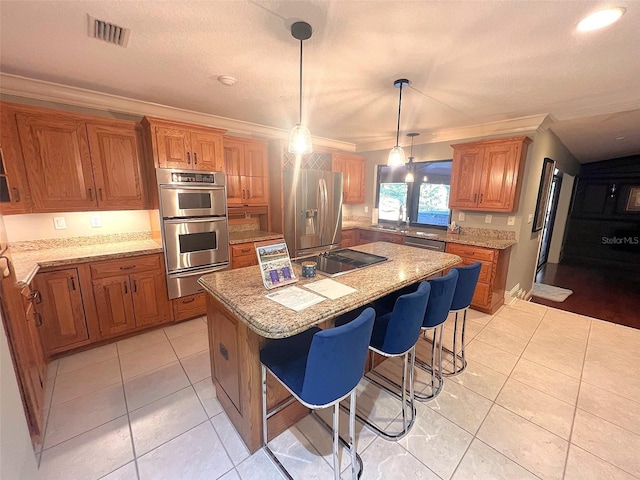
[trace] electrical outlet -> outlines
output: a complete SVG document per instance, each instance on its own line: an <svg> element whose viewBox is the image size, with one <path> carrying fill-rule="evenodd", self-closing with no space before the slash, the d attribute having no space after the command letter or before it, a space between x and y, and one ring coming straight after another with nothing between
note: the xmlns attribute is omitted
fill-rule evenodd
<svg viewBox="0 0 640 480"><path fill-rule="evenodd" d="M57 230L67 229L65 217L53 217L54 224L54 228Z"/></svg>
<svg viewBox="0 0 640 480"><path fill-rule="evenodd" d="M485 223L491 223L492 219L492 215L486 215L485 218Z"/></svg>
<svg viewBox="0 0 640 480"><path fill-rule="evenodd" d="M527 223L531 224L533 220L533 214L529 214L528 217Z"/></svg>
<svg viewBox="0 0 640 480"><path fill-rule="evenodd" d="M364 208L364 212L367 213L369 212L369 208L368 205L365 205Z"/></svg>
<svg viewBox="0 0 640 480"><path fill-rule="evenodd" d="M507 225L515 225L516 216L508 216L507 223Z"/></svg>
<svg viewBox="0 0 640 480"><path fill-rule="evenodd" d="M90 218L91 223L91 227L94 228L101 227L101 220L99 215L92 215Z"/></svg>
<svg viewBox="0 0 640 480"><path fill-rule="evenodd" d="M465 213L463 212L459 212L458 217L458 221L465 221Z"/></svg>

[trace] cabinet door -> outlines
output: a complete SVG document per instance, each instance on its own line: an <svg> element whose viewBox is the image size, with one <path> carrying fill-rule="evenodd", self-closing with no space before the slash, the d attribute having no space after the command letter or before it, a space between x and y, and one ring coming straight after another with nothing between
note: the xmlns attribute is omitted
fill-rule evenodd
<svg viewBox="0 0 640 480"><path fill-rule="evenodd" d="M18 132L14 112L2 104L0 122L2 126L0 130L0 210L3 214L26 213L30 211L31 203L23 157L20 146Z"/></svg>
<svg viewBox="0 0 640 480"><path fill-rule="evenodd" d="M157 145L158 165L162 168L177 168L192 169L191 146L191 131L184 129L156 126L155 131Z"/></svg>
<svg viewBox="0 0 640 480"><path fill-rule="evenodd" d="M40 295L40 302L35 304L36 312L41 317L40 335L44 349L49 354L69 349L87 343L89 338L77 269L76 268L37 274L34 280L34 285Z"/></svg>
<svg viewBox="0 0 640 480"><path fill-rule="evenodd" d="M216 133L200 132L194 132L191 136L191 144L193 159L193 168L197 170L210 171L223 171L224 160L222 136Z"/></svg>
<svg viewBox="0 0 640 480"><path fill-rule="evenodd" d="M226 176L227 200L227 205L242 205L244 202L241 178L244 174L244 147L242 143L224 139L224 169Z"/></svg>
<svg viewBox="0 0 640 480"><path fill-rule="evenodd" d="M88 141L84 122L67 118L63 115L18 113L16 117L28 181L34 205L33 212L52 212L86 210L91 210L97 207Z"/></svg>
<svg viewBox="0 0 640 480"><path fill-rule="evenodd" d="M343 199L344 203L355 204L364 203L365 199L365 174L366 164L365 160L359 157L349 157L344 161L343 180L343 188L344 194Z"/></svg>
<svg viewBox="0 0 640 480"><path fill-rule="evenodd" d="M93 281L94 296L101 335L105 338L127 332L135 328L135 320L131 289L130 280L128 275L120 275Z"/></svg>
<svg viewBox="0 0 640 480"><path fill-rule="evenodd" d="M449 208L472 208L477 206L479 198L479 192L483 166L483 160L484 148L476 146L470 147L454 148L454 153L452 167Z"/></svg>
<svg viewBox="0 0 640 480"><path fill-rule="evenodd" d="M132 295L136 326L142 326L168 322L170 318L172 308L168 297L165 277L164 272L156 271L149 271L130 275L132 291Z"/></svg>
<svg viewBox="0 0 640 480"><path fill-rule="evenodd" d="M254 205L263 205L268 203L269 190L268 189L268 177L242 177L241 180L242 192L245 204Z"/></svg>
<svg viewBox="0 0 640 480"><path fill-rule="evenodd" d="M37 329L34 324L33 305L29 302L24 302L17 288L15 275L11 274L5 277L0 274L0 296L2 300L0 308L7 337L9 348L21 393L26 416L30 432L33 438L42 438L40 434L44 433L43 417L45 370L45 365L42 347Z"/></svg>
<svg viewBox="0 0 640 480"><path fill-rule="evenodd" d="M87 130L92 161L99 208L112 210L123 209L144 209L145 203L141 163L143 159L141 137L133 125L129 128L121 126L112 126L88 123Z"/></svg>
<svg viewBox="0 0 640 480"><path fill-rule="evenodd" d="M510 211L512 206L513 194L515 187L514 179L516 178L517 168L516 164L518 146L514 143L507 143L500 145L493 145L485 147L480 192L477 206L485 210L497 211L501 210Z"/></svg>

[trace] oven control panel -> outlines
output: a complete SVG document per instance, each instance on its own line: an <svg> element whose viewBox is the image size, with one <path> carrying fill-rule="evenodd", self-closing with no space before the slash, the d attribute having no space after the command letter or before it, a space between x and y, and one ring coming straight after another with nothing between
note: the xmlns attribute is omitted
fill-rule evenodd
<svg viewBox="0 0 640 480"><path fill-rule="evenodd" d="M208 184L215 184L215 174L211 173L184 172L183 172L172 172L171 177L171 183L185 183Z"/></svg>

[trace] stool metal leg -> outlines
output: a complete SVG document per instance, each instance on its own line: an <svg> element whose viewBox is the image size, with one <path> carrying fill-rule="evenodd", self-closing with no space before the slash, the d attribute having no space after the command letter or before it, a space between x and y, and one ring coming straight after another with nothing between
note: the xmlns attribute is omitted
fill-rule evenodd
<svg viewBox="0 0 640 480"><path fill-rule="evenodd" d="M430 384L432 393L428 394L414 393L414 397L420 401L428 401L436 397L441 391L443 386L442 367L442 340L443 324L433 328L433 336L431 356L431 366L420 359L416 359L417 367L431 374ZM424 334L424 338L426 339L427 332L425 329Z"/></svg>
<svg viewBox="0 0 640 480"><path fill-rule="evenodd" d="M455 312L455 316L453 340L453 352L445 347L443 350L448 354L452 356L453 366L451 372L443 372L443 376L454 376L460 374L466 369L467 365L465 357L465 340L466 318L469 306L463 309ZM461 340L460 353L458 353L457 341L458 335L458 315L462 310L463 316L461 322L460 334ZM460 366L458 366L458 359L460 362Z"/></svg>
<svg viewBox="0 0 640 480"><path fill-rule="evenodd" d="M355 422L356 400L355 388L351 393L350 398L350 404L349 427L349 444L351 459L352 480L357 480L358 476L358 471L356 468L356 459L355 436Z"/></svg>
<svg viewBox="0 0 640 480"><path fill-rule="evenodd" d="M339 425L339 403L335 403L333 407L333 456L334 480L340 480L340 468L338 454L338 447Z"/></svg>

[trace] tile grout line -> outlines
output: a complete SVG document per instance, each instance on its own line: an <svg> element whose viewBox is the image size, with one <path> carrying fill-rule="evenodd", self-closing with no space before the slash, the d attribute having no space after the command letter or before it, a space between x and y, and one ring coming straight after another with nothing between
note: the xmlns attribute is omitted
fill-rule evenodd
<svg viewBox="0 0 640 480"><path fill-rule="evenodd" d="M132 429L131 420L125 387L120 356L120 352L116 341L116 350L118 354L118 361L120 372L122 390L124 398L127 421L131 442L133 457L134 465L136 473L137 479L140 479L140 475L139 470L135 445L133 432Z"/></svg>
<svg viewBox="0 0 640 480"><path fill-rule="evenodd" d="M43 419L44 425L44 430L42 434L39 456L38 457L38 469L40 469L41 464L43 455L45 448L44 448L47 430L49 425L49 421L51 413L53 398L54 391L58 374L59 365L59 361L58 361L55 368L56 372L52 379L53 383L51 389L51 393L49 401L49 407L47 410L46 418Z"/></svg>

